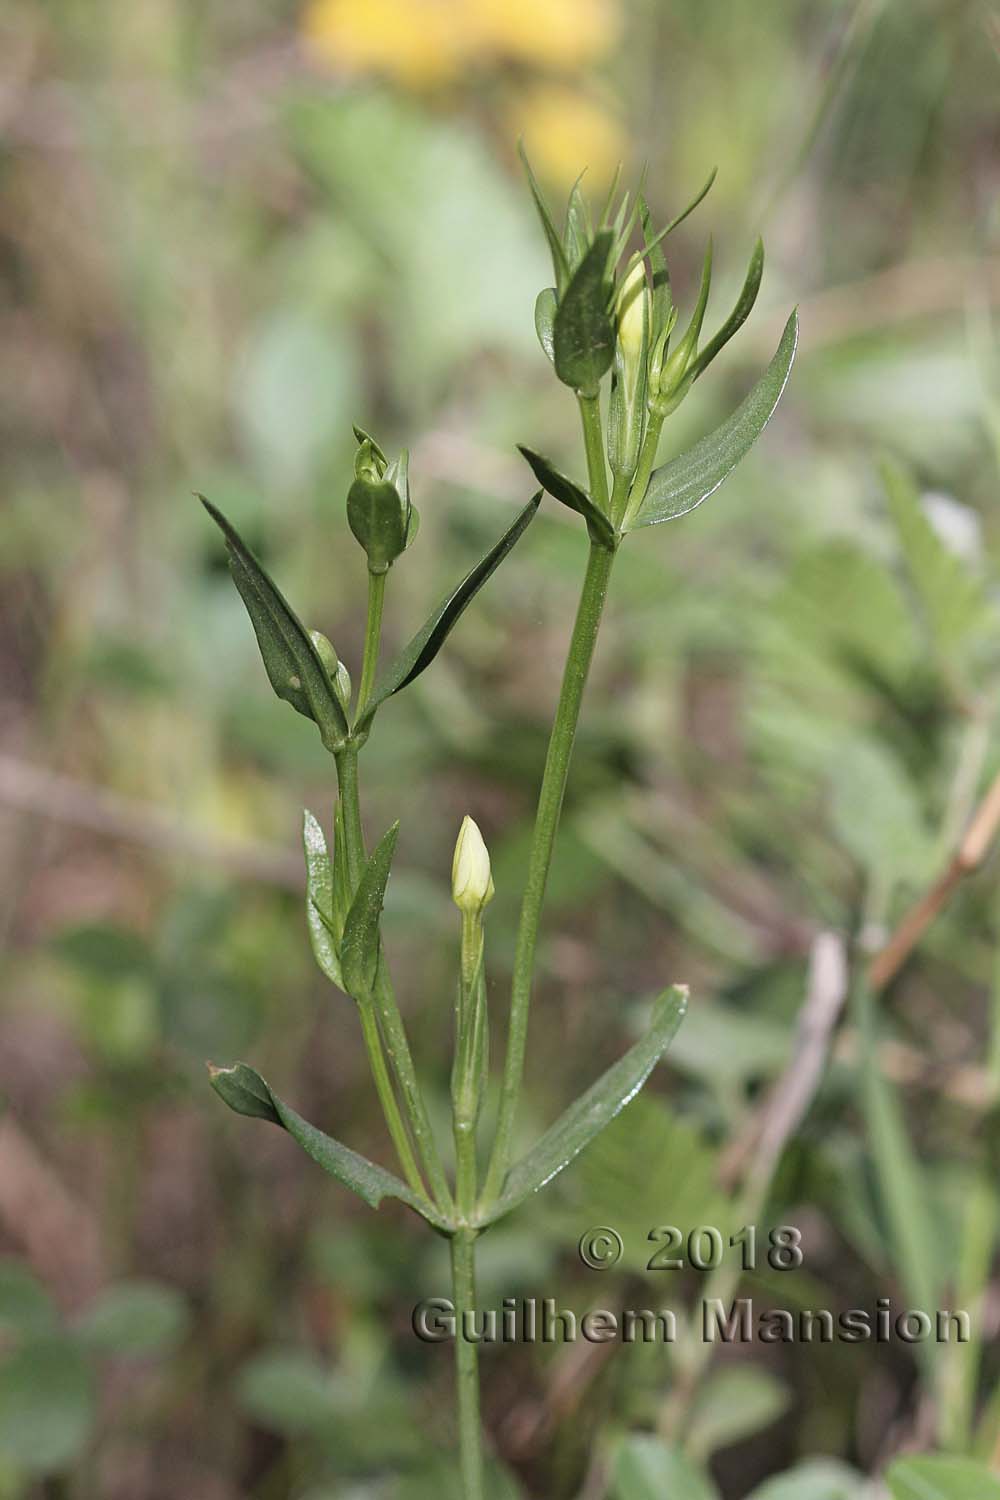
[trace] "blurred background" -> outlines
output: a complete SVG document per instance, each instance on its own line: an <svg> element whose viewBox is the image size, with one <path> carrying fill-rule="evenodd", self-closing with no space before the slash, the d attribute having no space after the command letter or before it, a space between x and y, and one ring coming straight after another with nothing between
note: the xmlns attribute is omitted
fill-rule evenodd
<svg viewBox="0 0 1000 1500"><path fill-rule="evenodd" d="M703 1356L619 1346L505 1348L484 1353L484 1414L508 1494L700 1500L760 1493L782 1500L852 1500L896 1453L934 1445L989 1460L1000 1423L1000 1283L992 1278L1000 1047L995 866L961 879L910 959L841 1013L845 981L940 877L997 769L1000 412L997 93L1000 15L990 0L420 0L196 5L185 0L8 0L0 17L0 661L0 1096L0 1496L90 1500L407 1500L454 1495L450 1349L413 1338L412 1304L447 1291L445 1247L397 1205L374 1214L327 1179L279 1131L228 1115L207 1086L204 1061L251 1060L307 1117L382 1161L390 1160L352 1007L314 968L306 939L298 836L303 805L329 819L333 770L312 727L274 699L197 488L229 513L306 618L358 672L366 572L343 516L357 420L392 450L408 442L422 535L391 575L385 635L400 644L532 492L516 440L584 473L574 408L534 340L532 301L552 275L515 154L522 134L542 182L560 200L580 171L598 205L618 161L646 177L655 219L673 215L718 164L713 194L670 241L675 298L691 306L707 231L715 236L718 322L761 230L769 260L753 320L667 426L671 451L696 440L735 405L769 358L791 305L801 307L801 354L775 421L733 480L689 519L637 534L622 552L580 734L541 953L522 1126L527 1139L629 1044L651 994L674 979L691 983L693 1014L646 1092L550 1192L482 1241L482 1297L556 1295L564 1306L696 1306L710 1273L646 1271L654 1225L798 1225L806 1259L794 1276L761 1269L742 1284L759 1305L965 1307L974 1313L970 1347L742 1345ZM403 819L386 927L412 1042L444 1129L456 934L447 873L461 815L477 818L493 851L497 894L488 919L493 1015L502 1017L533 803L585 550L581 527L549 505L414 689L385 708L363 761L369 833ZM591 1223L620 1229L626 1257L604 1276L580 1265L575 1243ZM649 1462L615 1470L616 1443ZM820 1040L803 1054L803 1008Z"/></svg>

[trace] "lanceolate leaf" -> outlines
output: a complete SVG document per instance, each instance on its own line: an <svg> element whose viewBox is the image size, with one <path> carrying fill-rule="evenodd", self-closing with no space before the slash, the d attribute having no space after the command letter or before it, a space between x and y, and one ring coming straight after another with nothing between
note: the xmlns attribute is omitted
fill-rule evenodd
<svg viewBox="0 0 1000 1500"><path fill-rule="evenodd" d="M339 988L344 988L335 937L333 874L322 828L312 813L305 810L303 825L303 841L307 875L306 918L312 950L320 970Z"/></svg>
<svg viewBox="0 0 1000 1500"><path fill-rule="evenodd" d="M243 1062L224 1068L210 1067L211 1083L221 1098L237 1113L268 1120L286 1129L306 1152L327 1172L356 1193L372 1208L377 1208L384 1198L396 1198L415 1210L436 1227L445 1228L445 1222L428 1201L418 1195L396 1176L309 1124L274 1093L259 1073Z"/></svg>
<svg viewBox="0 0 1000 1500"><path fill-rule="evenodd" d="M379 706L389 697L413 681L433 660L460 616L479 590L514 546L536 514L541 497L540 491L527 504L507 531L452 592L443 599L422 628L379 678L368 703L356 726L356 730L363 730L369 725Z"/></svg>
<svg viewBox="0 0 1000 1500"><path fill-rule="evenodd" d="M542 348L550 361L554 361L554 322L557 304L555 288L544 288L538 295L535 305L534 316L536 333Z"/></svg>
<svg viewBox="0 0 1000 1500"><path fill-rule="evenodd" d="M569 270L564 249L547 204L535 177L522 143L519 143L519 151L539 217L551 252L557 285L560 291L564 288L569 278Z"/></svg>
<svg viewBox="0 0 1000 1500"><path fill-rule="evenodd" d="M617 545L617 538L610 520L592 501L585 491L552 465L549 460L523 445L519 445L519 450L530 466L539 482L550 495L585 518L591 539L613 551Z"/></svg>
<svg viewBox="0 0 1000 1500"><path fill-rule="evenodd" d="M355 999L366 999L371 997L379 961L380 939L380 920L386 887L399 830L398 820L386 833L371 855L362 874L354 900L346 917L340 955L344 986Z"/></svg>
<svg viewBox="0 0 1000 1500"><path fill-rule="evenodd" d="M277 695L318 725L324 744L332 751L338 750L347 738L348 726L328 673L309 635L281 593L223 514L203 496L198 497L225 537L232 575L250 616L269 679Z"/></svg>
<svg viewBox="0 0 1000 1500"><path fill-rule="evenodd" d="M798 335L797 314L793 312L787 323L776 353L764 374L735 412L712 433L687 452L654 471L644 500L633 522L632 527L656 524L684 515L702 502L719 487L749 450L768 422L784 389L794 357Z"/></svg>
<svg viewBox="0 0 1000 1500"><path fill-rule="evenodd" d="M609 233L599 233L559 299L553 330L554 364L559 379L580 392L592 395L597 391L601 379L610 367L614 353L615 329L609 310L610 289L607 271L613 236Z"/></svg>
<svg viewBox="0 0 1000 1500"><path fill-rule="evenodd" d="M489 1223L499 1219L557 1175L620 1111L637 1093L674 1036L686 1010L688 994L686 986L674 986L662 994L655 1003L648 1032L637 1043L571 1106L556 1123L510 1171L499 1199L484 1215L482 1222Z"/></svg>

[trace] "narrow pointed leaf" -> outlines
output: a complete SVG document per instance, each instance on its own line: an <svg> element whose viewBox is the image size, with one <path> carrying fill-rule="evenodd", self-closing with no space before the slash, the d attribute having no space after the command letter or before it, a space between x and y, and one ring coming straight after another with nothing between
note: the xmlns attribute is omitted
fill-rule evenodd
<svg viewBox="0 0 1000 1500"><path fill-rule="evenodd" d="M758 237L753 251L745 280L733 311L715 336L698 354L693 365L696 376L701 374L745 322L755 303L760 287L764 263L764 248L762 240Z"/></svg>
<svg viewBox="0 0 1000 1500"><path fill-rule="evenodd" d="M369 701L356 726L356 730L364 730L370 723L380 705L389 697L402 689L424 671L437 654L448 635L465 609L519 539L536 514L541 498L540 492L529 501L512 524L480 561L440 603L422 628L379 677Z"/></svg>
<svg viewBox="0 0 1000 1500"><path fill-rule="evenodd" d="M518 445L519 450L530 466L538 481L551 496L584 517L592 540L613 551L617 545L617 538L613 527L607 516L595 505L586 492L552 465L549 460L523 445Z"/></svg>
<svg viewBox="0 0 1000 1500"><path fill-rule="evenodd" d="M359 1000L371 998L380 954L380 922L386 887L399 830L398 820L385 834L368 860L346 919L340 953L341 968L344 984L349 994Z"/></svg>
<svg viewBox="0 0 1000 1500"><path fill-rule="evenodd" d="M348 725L329 675L308 633L277 587L224 515L202 495L198 497L223 534L229 555L231 572L251 619L268 677L276 694L318 725L324 744L332 751L339 749L347 737Z"/></svg>
<svg viewBox="0 0 1000 1500"><path fill-rule="evenodd" d="M619 161L610 184L598 225L600 230L605 230L609 227L611 210L619 187L622 174L622 163Z"/></svg>
<svg viewBox="0 0 1000 1500"><path fill-rule="evenodd" d="M649 1027L645 1035L589 1089L575 1101L556 1123L510 1171L499 1199L485 1212L482 1223L490 1223L503 1216L557 1175L621 1110L637 1094L675 1034L687 1008L688 992L686 986L673 986L662 994L655 1003Z"/></svg>
<svg viewBox="0 0 1000 1500"><path fill-rule="evenodd" d="M683 515L695 508L720 486L750 449L768 422L784 389L794 358L798 335L798 315L793 312L787 323L777 350L767 370L735 412L713 432L685 453L654 471L644 500L632 524L636 527L657 524Z"/></svg>
<svg viewBox="0 0 1000 1500"><path fill-rule="evenodd" d="M608 278L608 262L613 242L611 234L602 233L597 236L560 297L553 328L554 365L559 379L580 392L593 395L612 362L615 339L614 323L609 311L610 289Z"/></svg>
<svg viewBox="0 0 1000 1500"><path fill-rule="evenodd" d="M211 1083L221 1098L237 1113L265 1119L284 1128L323 1169L357 1194L372 1208L378 1208L383 1199L395 1198L412 1208L437 1228L446 1228L446 1222L429 1203L393 1174L311 1125L275 1094L259 1073L243 1062L224 1068L210 1067Z"/></svg>
<svg viewBox="0 0 1000 1500"><path fill-rule="evenodd" d="M683 344L690 343L693 349L697 343L706 313L712 278L713 258L713 240L709 237L705 252L698 298L691 320L680 342Z"/></svg>
<svg viewBox="0 0 1000 1500"><path fill-rule="evenodd" d="M537 296L534 312L535 328L540 345L550 361L554 361L554 322L557 304L555 288L544 288Z"/></svg>
<svg viewBox="0 0 1000 1500"><path fill-rule="evenodd" d="M564 249L547 204L535 177L523 145L520 141L518 149L527 176L530 189L551 252L557 285L560 291L566 286L569 280L569 269Z"/></svg>
<svg viewBox="0 0 1000 1500"><path fill-rule="evenodd" d="M338 988L344 988L335 935L336 927L334 919L333 873L322 828L312 813L305 810L303 822L303 842L307 877L306 914L308 931L313 954L320 969Z"/></svg>

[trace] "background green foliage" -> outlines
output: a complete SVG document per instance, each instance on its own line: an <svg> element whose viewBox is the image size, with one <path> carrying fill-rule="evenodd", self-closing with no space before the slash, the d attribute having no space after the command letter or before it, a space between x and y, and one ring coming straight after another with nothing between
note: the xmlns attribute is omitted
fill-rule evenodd
<svg viewBox="0 0 1000 1500"><path fill-rule="evenodd" d="M998 371L995 351L997 18L990 3L622 0L604 46L580 63L572 20L534 57L530 14L522 38L443 78L406 54L407 38L360 2L353 10L387 42L375 74L352 68L293 5L12 1L0 25L0 360L2 367L0 914L5 940L0 1048L0 1495L112 1500L383 1500L454 1494L449 1350L419 1345L408 1328L413 1302L446 1290L444 1254L396 1204L372 1214L323 1178L285 1135L230 1118L208 1088L203 1062L246 1056L309 1118L383 1161L387 1154L353 1011L312 966L301 903L300 808L329 816L332 769L311 726L274 702L197 487L225 509L307 617L358 671L366 576L343 513L358 419L393 450L408 442L421 537L392 576L385 632L397 646L531 494L516 440L583 474L574 412L535 341L531 312L547 263L514 152L519 130L556 189L584 163L532 134L583 105L604 154L626 139L658 219L674 213L719 162L713 195L672 241L675 288L692 297L708 223L715 233L719 308L731 301L758 228L769 249L762 298L748 328L667 426L669 444L687 447L743 396L798 301L804 335L793 379L766 437L709 505L623 548L571 780L532 1023L524 1131L537 1133L630 1041L643 1001L675 979L691 983L694 1005L665 1066L544 1203L526 1208L482 1241L482 1296L556 1295L566 1307L693 1304L701 1275L645 1272L649 1227L743 1222L722 1155L789 1058L816 933L878 938L940 871L997 766ZM898 1452L938 1444L952 1457L907 1459L889 1473L894 1500L996 1493L970 1459L996 1457L995 1131L997 902L990 868L965 883L886 996L851 1008L808 1116L785 1148L762 1223L803 1227L805 1269L747 1278L747 1293L780 1304L969 1306L984 1351L767 1347L722 1351L678 1417L679 1367L664 1350L509 1349L484 1355L484 1415L506 1472L528 1495L853 1500ZM413 1046L444 1122L456 933L446 882L460 816L473 813L493 850L492 1016L501 1014L536 783L585 541L569 513L549 504L424 677L384 711L365 758L370 834L403 820L386 924ZM577 1236L606 1222L626 1239L623 1266L603 1277L578 1263Z"/></svg>

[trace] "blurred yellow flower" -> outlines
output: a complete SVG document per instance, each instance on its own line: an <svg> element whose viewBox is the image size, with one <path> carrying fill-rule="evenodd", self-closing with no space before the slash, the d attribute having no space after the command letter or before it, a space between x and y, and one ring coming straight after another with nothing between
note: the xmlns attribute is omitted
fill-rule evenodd
<svg viewBox="0 0 1000 1500"><path fill-rule="evenodd" d="M466 64L508 58L545 67L576 68L605 53L613 43L618 29L618 0L312 0L304 15L303 30L307 41L323 59L350 73L382 72L413 86L434 86L458 75Z"/></svg>
<svg viewBox="0 0 1000 1500"><path fill-rule="evenodd" d="M508 106L513 132L523 137L533 166L540 177L559 183L572 183L582 168L586 166L591 193L603 186L626 154L626 145L622 131L610 112L585 94L567 84L539 83L518 91Z"/></svg>
<svg viewBox="0 0 1000 1500"><path fill-rule="evenodd" d="M469 29L460 27L456 13L466 8L455 0L341 0L313 0L304 15L303 30L307 43L325 60L349 73L382 72L417 87L444 82L458 72L469 52Z"/></svg>
<svg viewBox="0 0 1000 1500"><path fill-rule="evenodd" d="M467 0L459 8L467 12L477 29L482 48L526 62L565 68L577 67L607 53L616 38L619 18L618 7L610 0Z"/></svg>

